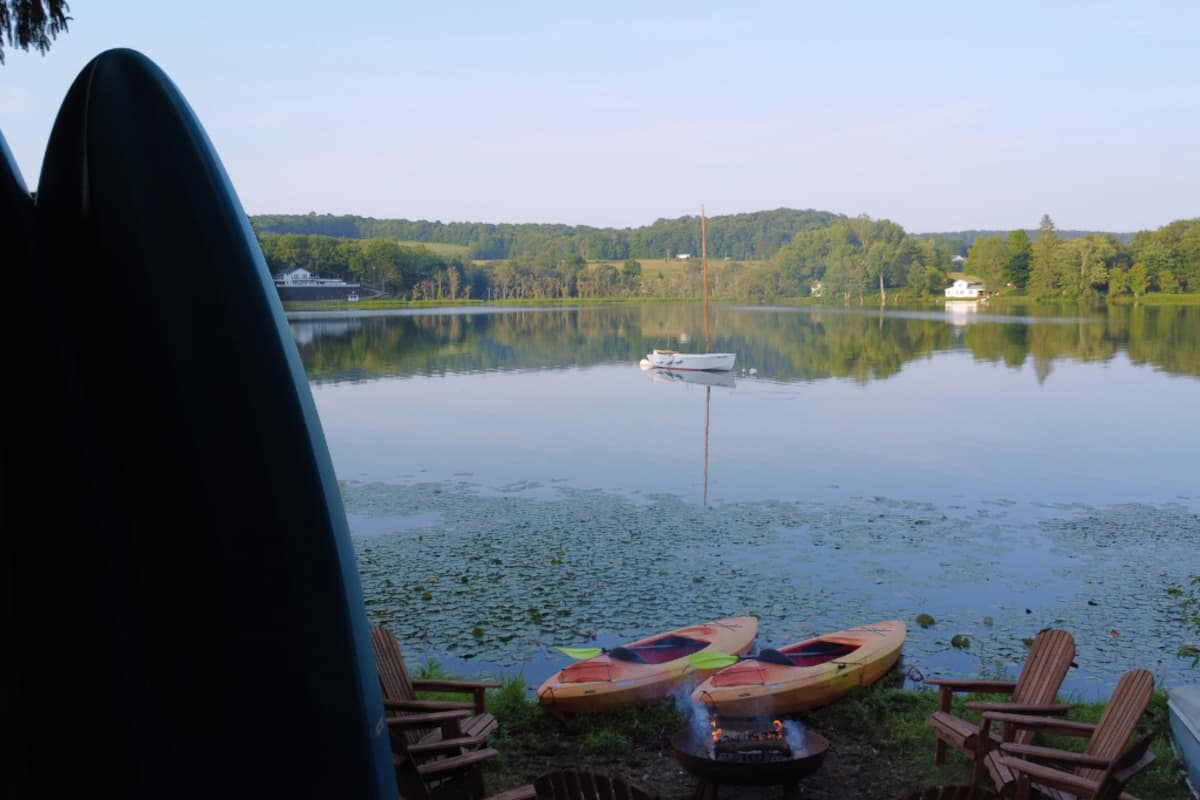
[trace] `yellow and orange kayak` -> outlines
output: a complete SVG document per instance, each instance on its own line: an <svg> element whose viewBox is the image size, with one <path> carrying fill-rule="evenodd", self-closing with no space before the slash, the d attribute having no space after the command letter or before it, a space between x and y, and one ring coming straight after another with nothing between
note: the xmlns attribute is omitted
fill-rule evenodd
<svg viewBox="0 0 1200 800"><path fill-rule="evenodd" d="M870 685L885 675L898 660L906 634L906 625L897 619L856 627L795 643L782 648L761 650L754 657L742 660L715 673L696 687L692 694L693 702L707 706L711 711L726 717L748 717L794 713L825 705L840 698L856 687Z"/></svg>
<svg viewBox="0 0 1200 800"><path fill-rule="evenodd" d="M539 702L553 714L568 714L608 711L654 702L666 698L676 691L689 689L697 682L713 674L716 669L698 669L689 662L689 657L704 652L743 654L749 651L757 634L758 623L755 617L733 617L681 628L627 644L570 665L544 681L537 691Z"/></svg>

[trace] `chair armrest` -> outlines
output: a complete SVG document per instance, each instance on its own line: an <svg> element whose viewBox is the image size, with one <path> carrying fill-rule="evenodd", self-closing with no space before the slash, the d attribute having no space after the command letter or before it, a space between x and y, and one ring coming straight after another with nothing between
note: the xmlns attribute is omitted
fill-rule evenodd
<svg viewBox="0 0 1200 800"><path fill-rule="evenodd" d="M500 688L501 683L493 681L473 681L452 679L416 679L412 681L414 690L421 691L427 690L432 691L460 691L468 693L481 689L491 689Z"/></svg>
<svg viewBox="0 0 1200 800"><path fill-rule="evenodd" d="M1078 752L1037 745L1026 745L1014 743L1001 743L1000 748L1002 753L1007 756L1014 756L1040 763L1044 761L1053 761L1058 763L1087 767L1106 768L1111 764L1113 760L1105 758Z"/></svg>
<svg viewBox="0 0 1200 800"><path fill-rule="evenodd" d="M448 701L422 700L384 700L384 709L390 711L429 712L459 710L463 710L475 713L475 703Z"/></svg>
<svg viewBox="0 0 1200 800"><path fill-rule="evenodd" d="M1155 754L1148 749L1139 760L1125 769L1118 770L1114 773L1121 784L1125 785L1134 777L1139 773L1149 767L1156 759ZM1122 792L1122 800L1125 798L1126 794Z"/></svg>
<svg viewBox="0 0 1200 800"><path fill-rule="evenodd" d="M527 784L495 795L491 795L487 800L531 800L536 797L536 788L531 784Z"/></svg>
<svg viewBox="0 0 1200 800"><path fill-rule="evenodd" d="M441 679L418 679L412 681L414 691L431 691L454 692L472 695L474 706L478 713L483 713L486 704L485 693L487 689L500 688L500 683L492 681L476 681Z"/></svg>
<svg viewBox="0 0 1200 800"><path fill-rule="evenodd" d="M981 727L985 727L989 722L999 722L1004 724L1007 730L1018 728L1033 730L1037 732L1073 736L1090 736L1095 729L1095 725L1070 720L1056 719L1050 717L989 711L985 711L981 718Z"/></svg>
<svg viewBox="0 0 1200 800"><path fill-rule="evenodd" d="M441 711L424 714L411 714L399 717L387 718L386 723L389 729L393 731L404 731L418 729L439 727L445 723L452 722L469 718L472 713L468 710L458 710L456 711Z"/></svg>
<svg viewBox="0 0 1200 800"><path fill-rule="evenodd" d="M1002 702L972 701L965 704L967 709L983 712L997 712L1014 714L1043 716L1064 714L1076 707L1076 704L1025 704Z"/></svg>
<svg viewBox="0 0 1200 800"><path fill-rule="evenodd" d="M1015 689L1017 683L1008 681L993 681L970 679L926 679L925 683L939 687L939 710L946 713L950 713L953 694L960 692L969 692L1003 694L1011 694Z"/></svg>
<svg viewBox="0 0 1200 800"><path fill-rule="evenodd" d="M461 755L430 761L418 765L417 770L422 777L443 777L448 774L466 772L482 762L500 755L498 751L493 748L484 748L477 750L473 750Z"/></svg>
<svg viewBox="0 0 1200 800"><path fill-rule="evenodd" d="M1033 780L1040 784L1064 790L1080 796L1092 796L1099 789L1100 783L1076 775L1019 758L1007 756L1001 756L997 762L1017 773L1023 773Z"/></svg>
<svg viewBox="0 0 1200 800"><path fill-rule="evenodd" d="M434 754L445 751L460 751L466 749L474 749L487 744L487 739L483 737L466 736L443 739L432 742L423 742L415 744L407 744L406 748L413 757L429 754Z"/></svg>
<svg viewBox="0 0 1200 800"><path fill-rule="evenodd" d="M1016 686L1016 682L969 679L949 679L925 678L924 683L955 692L999 693L1010 694L1014 691Z"/></svg>

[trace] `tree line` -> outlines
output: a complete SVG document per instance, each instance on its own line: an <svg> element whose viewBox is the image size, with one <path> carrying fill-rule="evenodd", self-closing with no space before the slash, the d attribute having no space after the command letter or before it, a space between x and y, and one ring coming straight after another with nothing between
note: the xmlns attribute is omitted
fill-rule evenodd
<svg viewBox="0 0 1200 800"><path fill-rule="evenodd" d="M1033 297L1081 300L1112 296L1200 290L1200 220L1184 220L1133 235L1060 233L1047 214L1032 238L1025 230L977 237L969 248L951 235L911 235L891 221L820 212L783 210L716 217L709 219L710 293L717 298L763 302L774 299L818 295L844 304L899 293L908 299L940 295L956 274L955 256L966 255L965 271L995 292L1021 290ZM647 228L623 231L551 225L500 225L417 222L313 214L258 216L251 219L272 273L301 266L318 275L360 282L398 298L416 300L488 300L641 297L684 298L703 294L700 259L687 260L682 269L644 269L638 255L663 246L661 258L700 251L699 217L660 220ZM479 263L479 236L502 236L507 256ZM445 242L469 248L466 255L447 255L401 241ZM758 252L754 259L721 254Z"/></svg>
<svg viewBox="0 0 1200 800"><path fill-rule="evenodd" d="M302 267L315 274L360 282L404 299L492 300L633 297L694 298L704 293L700 258L687 259L682 269L645 270L637 257L666 258L699 254L702 247L699 216L659 221L643 229L623 230L547 225L451 224L312 214L258 216L250 218L272 273ZM781 210L716 217L709 219L710 293L719 298L763 300L820 293L825 281L830 295L849 300L888 288L909 287L918 292L939 292L952 266L951 257L965 248L949 239L909 236L894 222L822 212ZM468 248L467 256L444 255L400 241L458 244ZM481 255L507 254L480 265ZM498 236L503 245L488 245Z"/></svg>
<svg viewBox="0 0 1200 800"><path fill-rule="evenodd" d="M587 261L605 260L622 261L631 258L672 258L680 254L699 254L701 249L699 216L686 216L676 219L660 219L648 226L621 229L553 224L500 224L416 221L311 213L307 215L256 215L250 220L258 234L312 234L355 239L384 238L413 242L453 244L465 247L471 260L530 259L545 255L558 260L577 255ZM712 258L754 260L770 257L799 232L824 227L844 216L825 211L780 209L712 218L708 241L708 251Z"/></svg>
<svg viewBox="0 0 1200 800"><path fill-rule="evenodd" d="M1200 219L1175 221L1154 231L1140 231L1125 242L1114 234L1094 234L1068 239L1059 233L1049 215L1044 215L1033 239L1023 230L976 239L968 254L967 269L990 287L1022 289L1032 296L1040 298L1059 298L1078 301L1126 296L1139 297L1151 292L1176 293L1200 291Z"/></svg>

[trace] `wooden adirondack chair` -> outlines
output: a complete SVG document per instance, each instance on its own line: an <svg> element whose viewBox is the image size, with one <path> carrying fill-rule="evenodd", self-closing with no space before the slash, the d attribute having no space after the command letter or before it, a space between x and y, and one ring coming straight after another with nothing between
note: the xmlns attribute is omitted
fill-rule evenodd
<svg viewBox="0 0 1200 800"><path fill-rule="evenodd" d="M473 713L422 727L407 725L392 725L393 732L401 729L415 756L424 751L423 745L450 739L458 740L461 747L477 747L483 745L499 725L494 716L484 710L486 689L499 687L500 683L485 681L411 679L399 645L391 631L382 626L371 626L370 631L386 711L398 718L441 712L467 710ZM472 697L470 702L431 700L417 700L417 691L458 692Z"/></svg>
<svg viewBox="0 0 1200 800"><path fill-rule="evenodd" d="M1126 748L1149 703L1155 681L1149 670L1137 669L1125 673L1119 681L1099 721L1094 725L1066 720L999 712L984 712L985 719L1002 725L1002 744L984 758L994 785L1003 793L1008 793L1015 784L1017 797L1027 800L1032 783L1041 796L1062 800L1081 798L1114 800L1122 796L1123 785L1155 759L1148 747L1153 735L1143 736ZM1088 743L1082 753L1018 743L1017 738L1022 730L1048 734L1087 737Z"/></svg>
<svg viewBox="0 0 1200 800"><path fill-rule="evenodd" d="M562 770L541 775L533 782L538 800L655 800L653 796L641 788L618 778L598 773L573 770Z"/></svg>
<svg viewBox="0 0 1200 800"><path fill-rule="evenodd" d="M500 755L498 751L490 747L478 747L464 752L451 741L423 744L422 756L412 752L405 736L393 736L393 765L400 795L406 800L532 800L535 796L534 785L527 785L488 797L485 793L483 766L485 762ZM389 723L395 727L418 726L423 722L409 718L399 718ZM455 716L463 720L471 714L466 710L434 712L438 716ZM428 758L429 754L439 757Z"/></svg>
<svg viewBox="0 0 1200 800"><path fill-rule="evenodd" d="M999 743L999 734L991 729L991 724L982 718L978 724L951 714L952 694L959 692L1009 694L1010 700L1001 702L969 702L966 708L983 713L987 711L1032 714L1062 714L1074 706L1066 704L1053 704L1055 697L1075 656L1076 650L1073 636L1068 631L1047 629L1035 637L1017 682L1002 681L945 679L927 679L926 683L939 687L939 710L930 717L929 722L936 734L935 764L944 764L947 743L974 761L973 783L980 784L983 775L985 754ZM1031 731L1020 731L1014 741L1021 744L1030 744L1035 734Z"/></svg>
<svg viewBox="0 0 1200 800"><path fill-rule="evenodd" d="M1010 767L1018 772L1015 795L1018 800L1025 800L1030 797L1031 783L1038 796L1054 800L1137 800L1133 796L1123 791L1128 782L1155 760L1154 754L1149 751L1149 745L1156 734L1151 732L1137 739L1104 771L1099 780L1093 782L1074 773L1023 759L1011 759Z"/></svg>
<svg viewBox="0 0 1200 800"><path fill-rule="evenodd" d="M899 800L999 800L999 796L990 788L981 786L963 785L943 785L926 788L904 796Z"/></svg>

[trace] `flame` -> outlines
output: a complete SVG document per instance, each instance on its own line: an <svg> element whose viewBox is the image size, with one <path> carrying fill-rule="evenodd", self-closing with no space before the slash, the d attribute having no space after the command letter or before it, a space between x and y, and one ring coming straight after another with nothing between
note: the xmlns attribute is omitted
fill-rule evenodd
<svg viewBox="0 0 1200 800"><path fill-rule="evenodd" d="M788 732L782 720L774 719L769 724L764 721L762 729L754 731L748 731L738 734L746 737L752 741L788 740ZM725 734L725 730L719 723L715 717L710 717L709 721L711 740L714 744L720 741Z"/></svg>

